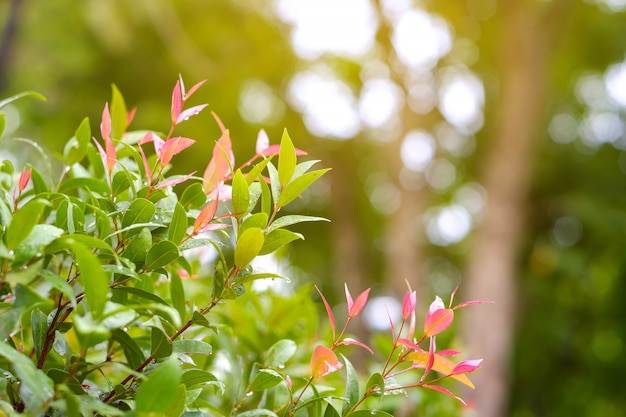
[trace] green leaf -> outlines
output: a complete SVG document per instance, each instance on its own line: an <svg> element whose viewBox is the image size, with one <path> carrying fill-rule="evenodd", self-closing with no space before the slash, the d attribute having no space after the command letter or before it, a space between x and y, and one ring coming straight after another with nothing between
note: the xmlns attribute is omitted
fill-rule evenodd
<svg viewBox="0 0 626 417"><path fill-rule="evenodd" d="M77 129L73 138L68 141L64 148L64 159L66 166L70 166L82 160L86 156L89 143L91 139L91 131L88 117L85 117Z"/></svg>
<svg viewBox="0 0 626 417"><path fill-rule="evenodd" d="M0 113L0 137L1 137L5 129L6 125L6 117L4 113Z"/></svg>
<svg viewBox="0 0 626 417"><path fill-rule="evenodd" d="M393 415L381 410L361 410L354 412L349 415L351 417L370 417L374 416L379 417L377 416L386 417L394 417Z"/></svg>
<svg viewBox="0 0 626 417"><path fill-rule="evenodd" d="M370 376L367 382L365 388L366 393L371 391L371 396L378 396L383 395L385 388L385 381L380 373L375 373Z"/></svg>
<svg viewBox="0 0 626 417"><path fill-rule="evenodd" d="M283 246L295 240L300 239L304 240L304 236L298 233L292 232L288 230L282 229L277 229L266 235L264 245L258 255L265 255L273 252Z"/></svg>
<svg viewBox="0 0 626 417"><path fill-rule="evenodd" d="M360 397L359 390L358 381L358 377L356 371L350 361L346 357L342 355L345 364L346 372L347 373L346 378L345 395L346 399L343 405L342 415L345 415L358 401Z"/></svg>
<svg viewBox="0 0 626 417"><path fill-rule="evenodd" d="M115 253L109 244L102 240L88 235L80 234L75 234L73 235L64 235L51 242L45 249L45 254L52 254L71 249L78 243L82 244L89 247L105 250L112 254Z"/></svg>
<svg viewBox="0 0 626 417"><path fill-rule="evenodd" d="M250 390L255 391L260 391L271 388L277 385L283 381L283 377L275 371L271 369L261 369L255 376L252 381L250 385Z"/></svg>
<svg viewBox="0 0 626 417"><path fill-rule="evenodd" d="M126 105L123 97L120 91L113 83L112 86L111 118L111 139L118 140L122 139L126 129L128 116Z"/></svg>
<svg viewBox="0 0 626 417"><path fill-rule="evenodd" d="M208 355L212 354L212 349L211 345L207 343L200 340L179 339L173 342L173 353L195 354Z"/></svg>
<svg viewBox="0 0 626 417"><path fill-rule="evenodd" d="M237 414L236 417L256 417L261 416L278 417L278 415L272 411L271 410L263 409L252 409L254 410L250 410Z"/></svg>
<svg viewBox="0 0 626 417"><path fill-rule="evenodd" d="M152 246L152 235L149 229L144 227L127 245L122 255L135 264L139 268L145 264L146 255Z"/></svg>
<svg viewBox="0 0 626 417"><path fill-rule="evenodd" d="M266 213L257 213L250 216L243 221L238 231L239 237L246 230L252 227L256 227L262 229L266 227L268 221L268 217Z"/></svg>
<svg viewBox="0 0 626 417"><path fill-rule="evenodd" d="M138 198L133 201L124 214L122 220L122 229L126 229L122 236L124 238L125 238L131 235L130 231L136 229L128 229L126 228L139 224L151 222L156 212L156 206L150 201L142 198Z"/></svg>
<svg viewBox="0 0 626 417"><path fill-rule="evenodd" d="M181 381L185 386L189 389L208 383L214 383L219 381L212 373L202 370L198 369L189 369L182 374Z"/></svg>
<svg viewBox="0 0 626 417"><path fill-rule="evenodd" d="M328 404L325 410L323 417L340 417L339 413L337 411L332 404Z"/></svg>
<svg viewBox="0 0 626 417"><path fill-rule="evenodd" d="M232 204L233 210L237 217L240 218L246 215L248 209L250 198L248 184L241 171L242 170L237 170L233 178L232 183Z"/></svg>
<svg viewBox="0 0 626 417"><path fill-rule="evenodd" d="M64 384L70 389L72 393L79 395L85 395L85 391L82 387L79 380L74 376L70 374L67 371L59 369L53 368L48 370L47 375L53 380L55 384Z"/></svg>
<svg viewBox="0 0 626 417"><path fill-rule="evenodd" d="M263 178L259 178L259 184L261 191L261 211L266 214L269 218L271 216L272 208L272 200L271 193L269 187Z"/></svg>
<svg viewBox="0 0 626 417"><path fill-rule="evenodd" d="M36 224L29 235L15 250L13 262L11 264L12 268L23 265L27 261L33 258L42 256L42 254L47 245L62 235L64 231L54 226L43 224Z"/></svg>
<svg viewBox="0 0 626 417"><path fill-rule="evenodd" d="M206 202L207 198L201 183L194 183L186 188L183 192L181 196L179 201L182 205L188 209L196 209L202 207Z"/></svg>
<svg viewBox="0 0 626 417"><path fill-rule="evenodd" d="M32 91L27 91L15 95L8 98L0 101L0 109L17 100L26 97L30 97L35 98L42 101L46 101L46 97L42 95L39 93Z"/></svg>
<svg viewBox="0 0 626 417"><path fill-rule="evenodd" d="M258 178L256 177L261 177L263 169L264 169L271 160L273 157L272 155L271 157L263 159L258 163L246 174L246 178L248 185L250 185Z"/></svg>
<svg viewBox="0 0 626 417"><path fill-rule="evenodd" d="M276 229L283 228L295 224L304 222L329 221L328 219L322 217L299 215L286 215L275 220L268 226L266 231L269 233Z"/></svg>
<svg viewBox="0 0 626 417"><path fill-rule="evenodd" d="M191 319L194 324L207 328L210 328L211 326L209 322L206 318L206 317L201 314L197 311L194 311L192 315L192 319Z"/></svg>
<svg viewBox="0 0 626 417"><path fill-rule="evenodd" d="M9 250L14 249L27 238L35 226L39 221L45 207L51 204L47 200L39 199L32 199L14 213L13 217L6 231L5 238L6 245Z"/></svg>
<svg viewBox="0 0 626 417"><path fill-rule="evenodd" d="M136 369L146 360L145 356L142 350L133 338L120 328L116 328L111 330L111 340L117 342L121 346L124 351L124 354L127 360L129 367Z"/></svg>
<svg viewBox="0 0 626 417"><path fill-rule="evenodd" d="M182 320L185 320L186 316L186 300L184 291L184 287L181 279L178 273L172 273L170 280L170 296L172 301L172 305L178 312Z"/></svg>
<svg viewBox="0 0 626 417"><path fill-rule="evenodd" d="M168 230L168 239L178 245L180 242L187 234L188 223L187 214L184 208L180 202L176 202L174 210L172 214L172 218Z"/></svg>
<svg viewBox="0 0 626 417"><path fill-rule="evenodd" d="M56 274L50 271L46 270L41 270L40 274L51 286L59 291L65 295L70 301L74 307L76 306L75 293L73 288L62 278Z"/></svg>
<svg viewBox="0 0 626 417"><path fill-rule="evenodd" d="M297 348L297 344L293 340L287 339L280 340L270 347L266 354L266 358L265 363L268 367L272 368L281 367L295 354Z"/></svg>
<svg viewBox="0 0 626 417"><path fill-rule="evenodd" d="M221 296L224 289L224 284L226 276L225 267L223 262L217 261L214 270L213 278L213 282L212 297L217 298Z"/></svg>
<svg viewBox="0 0 626 417"><path fill-rule="evenodd" d="M172 358L163 362L147 379L143 381L136 395L135 402L135 410L138 417L142 416L143 413L163 413L176 403L181 393L178 389L181 377L178 364L176 359Z"/></svg>
<svg viewBox="0 0 626 417"><path fill-rule="evenodd" d="M118 196L131 187L132 179L127 171L122 169L115 173L113 177L111 188L111 194L114 196Z"/></svg>
<svg viewBox="0 0 626 417"><path fill-rule="evenodd" d="M294 146L288 134L286 129L284 129L280 145L278 165L278 180L282 188L286 187L292 179L295 169L297 158Z"/></svg>
<svg viewBox="0 0 626 417"><path fill-rule="evenodd" d="M144 269L149 270L154 270L167 265L178 258L180 255L177 245L170 241L164 240L151 247L147 254Z"/></svg>
<svg viewBox="0 0 626 417"><path fill-rule="evenodd" d="M238 239L236 244L234 258L235 264L240 270L251 262L259 253L263 246L265 237L262 229L257 227L252 227L245 230Z"/></svg>
<svg viewBox="0 0 626 417"><path fill-rule="evenodd" d="M104 271L98 258L87 247L80 243L76 242L73 246L75 256L80 272L80 280L83 287L86 301L89 308L94 319L99 319L103 314L109 291L109 279L107 275Z"/></svg>
<svg viewBox="0 0 626 417"><path fill-rule="evenodd" d="M43 193L49 192L48 185L39 171L33 167L32 173L31 182L33 186L33 189L36 195Z"/></svg>
<svg viewBox="0 0 626 417"><path fill-rule="evenodd" d="M48 330L47 315L43 313L40 309L36 308L31 313L31 321L33 341L36 355L37 359L39 359L41 355L43 350L43 346L45 342L46 336Z"/></svg>
<svg viewBox="0 0 626 417"><path fill-rule="evenodd" d="M281 207L284 207L296 198L313 183L331 169L322 169L320 170L312 171L304 174L296 178L283 189L277 204Z"/></svg>
<svg viewBox="0 0 626 417"><path fill-rule="evenodd" d="M281 192L281 185L278 178L278 171L271 162L267 165L270 181L270 188L272 197L275 203L278 202Z"/></svg>
<svg viewBox="0 0 626 417"><path fill-rule="evenodd" d="M59 188L59 193L66 193L72 189L79 188L91 190L96 192L102 195L107 195L110 191L108 186L106 182L102 180L96 178L88 177L76 177L63 182Z"/></svg>
<svg viewBox="0 0 626 417"><path fill-rule="evenodd" d="M114 292L124 292L133 295L137 297L156 302L157 303L165 305L170 305L157 295L151 292L135 287L120 286L111 290Z"/></svg>
<svg viewBox="0 0 626 417"><path fill-rule="evenodd" d="M41 370L37 369L33 361L26 356L14 349L6 343L0 343L0 355L10 362L14 373L21 382L20 391L22 398L25 403L27 413L36 410L52 398L54 394L53 381Z"/></svg>
<svg viewBox="0 0 626 417"><path fill-rule="evenodd" d="M156 327L152 327L151 334L151 353L153 357L158 359L167 357L171 355L173 350L172 348L172 344L170 340L163 331Z"/></svg>
<svg viewBox="0 0 626 417"><path fill-rule="evenodd" d="M269 279L267 278L276 279L282 279L290 282L289 278L273 273L257 273L255 274L243 274L238 278L236 282L238 285L242 285L246 283L260 279Z"/></svg>

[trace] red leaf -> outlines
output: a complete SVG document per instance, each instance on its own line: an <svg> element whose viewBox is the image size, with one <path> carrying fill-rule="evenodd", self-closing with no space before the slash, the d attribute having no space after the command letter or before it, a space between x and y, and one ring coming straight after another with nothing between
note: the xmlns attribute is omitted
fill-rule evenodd
<svg viewBox="0 0 626 417"><path fill-rule="evenodd" d="M195 141L191 139L183 137L177 137L168 140L164 142L158 154L160 162L163 167L169 164L173 156L179 153L183 150L191 146Z"/></svg>
<svg viewBox="0 0 626 417"><path fill-rule="evenodd" d="M433 385L424 384L422 387L441 392L459 401L464 405L467 406L467 403L461 398L455 395L451 392L448 390L444 388L439 386Z"/></svg>
<svg viewBox="0 0 626 417"><path fill-rule="evenodd" d="M195 171L182 177L167 180L160 183L158 185L156 188L159 189L164 188L169 186L173 186L184 182L191 178L197 172Z"/></svg>
<svg viewBox="0 0 626 417"><path fill-rule="evenodd" d="M430 343L428 355L428 361L426 365L424 373L422 376L421 380L423 381L433 367L435 363L435 339L434 337L430 337Z"/></svg>
<svg viewBox="0 0 626 417"><path fill-rule="evenodd" d="M482 304L491 303L495 303L492 301L468 301L461 303L454 307L453 308L454 310L465 307L465 306L472 305Z"/></svg>
<svg viewBox="0 0 626 417"><path fill-rule="evenodd" d="M482 361L482 359L475 360L466 360L461 362L455 366L450 375L455 375L469 373L473 372L480 368L480 364Z"/></svg>
<svg viewBox="0 0 626 417"><path fill-rule="evenodd" d="M207 196L209 199L218 198L223 201L224 201L232 200L232 186L223 184L208 194Z"/></svg>
<svg viewBox="0 0 626 417"><path fill-rule="evenodd" d="M111 119L108 105L108 101L103 109L100 129L102 138L106 141L107 138L110 138L111 130Z"/></svg>
<svg viewBox="0 0 626 417"><path fill-rule="evenodd" d="M182 77L180 80L176 82L175 86L172 93L171 114L172 124L176 126L178 118L182 111L183 101L183 96L181 90Z"/></svg>
<svg viewBox="0 0 626 417"><path fill-rule="evenodd" d="M18 189L19 187L19 192L22 193L30 181L32 174L32 167L27 170L25 166L20 175Z"/></svg>
<svg viewBox="0 0 626 417"><path fill-rule="evenodd" d="M370 293L370 288L368 288L359 295L349 309L349 317L352 318L358 315L362 310L367 302L369 291ZM347 285L346 290L347 292Z"/></svg>
<svg viewBox="0 0 626 417"><path fill-rule="evenodd" d="M440 333L449 327L452 322L454 318L454 311L451 309L440 309L428 314L425 320L424 327L424 336L428 337L436 335Z"/></svg>
<svg viewBox="0 0 626 417"><path fill-rule="evenodd" d="M351 338L344 338L341 342L340 344L345 345L357 345L362 347L369 351L371 354L375 354L374 353L370 347L363 343L355 339Z"/></svg>
<svg viewBox="0 0 626 417"><path fill-rule="evenodd" d="M330 349L322 345L318 345L315 349L312 356L310 364L311 372L313 378L322 377L341 369L343 365L337 358L334 352Z"/></svg>
<svg viewBox="0 0 626 417"><path fill-rule="evenodd" d="M148 162L144 152L141 146L141 141L139 145L139 150L141 155L148 183L148 186L150 186L152 182L152 173ZM151 134L151 132L149 132L145 135L147 136Z"/></svg>
<svg viewBox="0 0 626 417"><path fill-rule="evenodd" d="M194 94L207 80L206 79L197 83L189 89L189 91L185 93L186 92L183 92L184 98L184 100L186 100Z"/></svg>
<svg viewBox="0 0 626 417"><path fill-rule="evenodd" d="M412 292L407 292L404 298L403 303L403 319L405 320L414 312L416 304L416 292L414 291Z"/></svg>
<svg viewBox="0 0 626 417"><path fill-rule="evenodd" d="M203 178L203 188L205 193L209 194L220 186L231 171L231 166L234 165L234 156L232 150L232 146L228 130L224 130L221 137L217 142L213 150L213 156L206 169Z"/></svg>
<svg viewBox="0 0 626 417"><path fill-rule="evenodd" d="M136 112L137 108L135 107L128 112L127 117L126 127L127 127L131 124L134 119Z"/></svg>
<svg viewBox="0 0 626 417"><path fill-rule="evenodd" d="M216 198L206 205L201 211L194 222L194 234L198 233L212 221L217 211L218 205L219 200Z"/></svg>
<svg viewBox="0 0 626 417"><path fill-rule="evenodd" d="M203 104L201 105L195 106L185 110L180 113L177 118L176 123L177 124L178 124L189 119L190 117L195 115L201 112L204 108L208 106L208 104Z"/></svg>
<svg viewBox="0 0 626 417"><path fill-rule="evenodd" d="M336 337L336 328L334 316L332 312L332 310L322 293L316 285L315 288L323 301L324 304L329 318L333 335L333 341Z"/></svg>

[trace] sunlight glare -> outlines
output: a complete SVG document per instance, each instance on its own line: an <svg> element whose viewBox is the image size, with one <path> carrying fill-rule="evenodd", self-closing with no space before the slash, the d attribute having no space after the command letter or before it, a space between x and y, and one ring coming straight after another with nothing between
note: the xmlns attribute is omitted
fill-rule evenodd
<svg viewBox="0 0 626 417"><path fill-rule="evenodd" d="M413 130L406 135L401 145L401 158L405 167L414 172L423 172L434 157L436 149L435 141L431 135L428 132L420 130Z"/></svg>
<svg viewBox="0 0 626 417"><path fill-rule="evenodd" d="M461 241L470 232L472 224L472 218L468 211L463 207L459 205L445 206L447 207L434 208L429 211L426 216L426 233L430 242L439 246L446 246Z"/></svg>
<svg viewBox="0 0 626 417"><path fill-rule="evenodd" d="M484 91L482 82L469 70L463 67L450 67L438 71L439 91L439 109L446 120L452 124L464 133L472 134L480 130L483 124L483 114L482 109L484 102Z"/></svg>
<svg viewBox="0 0 626 417"><path fill-rule="evenodd" d="M381 127L387 123L396 113L401 105L402 95L402 91L397 85L390 81L385 79L373 79L365 82L362 89L359 104L359 113L363 121L367 126L374 127Z"/></svg>
<svg viewBox="0 0 626 417"><path fill-rule="evenodd" d="M401 60L410 67L431 69L436 65L437 61L451 49L452 41L452 37L446 21L442 18L430 14L422 10L410 10L400 15L398 20L395 25L395 29L393 33L393 43Z"/></svg>

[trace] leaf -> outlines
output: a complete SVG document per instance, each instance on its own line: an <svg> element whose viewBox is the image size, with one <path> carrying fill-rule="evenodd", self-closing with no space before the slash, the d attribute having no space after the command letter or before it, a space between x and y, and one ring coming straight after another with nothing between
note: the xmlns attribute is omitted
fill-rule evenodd
<svg viewBox="0 0 626 417"><path fill-rule="evenodd" d="M163 358L167 357L171 355L173 351L172 344L169 338L165 334L164 332L156 327L152 327L151 334L151 354L155 359Z"/></svg>
<svg viewBox="0 0 626 417"><path fill-rule="evenodd" d="M349 415L351 417L373 417L371 416L380 417L394 417L393 415L381 410L359 410Z"/></svg>
<svg viewBox="0 0 626 417"><path fill-rule="evenodd" d="M169 240L178 245L186 235L188 226L187 214L183 206L178 202L176 202L174 210L172 214L172 218L168 230L168 240Z"/></svg>
<svg viewBox="0 0 626 417"><path fill-rule="evenodd" d="M451 377L473 389L474 385L465 374L452 375L455 365L453 362L439 354L435 353L434 356L434 361L432 365L432 369L444 375L450 375ZM407 355L405 359L413 361L425 369L429 361L429 353L418 347L415 350Z"/></svg>
<svg viewBox="0 0 626 417"><path fill-rule="evenodd" d="M130 229L130 227L138 224L151 222L156 212L156 206L150 201L142 198L138 198L133 201L124 214L122 218L122 229L126 231L122 233L122 237L126 238L132 234L130 232L136 229Z"/></svg>
<svg viewBox="0 0 626 417"><path fill-rule="evenodd" d="M80 272L80 281L83 287L86 301L89 308L94 319L98 319L102 316L107 299L108 299L109 279L102 268L100 261L87 247L80 243L76 242L73 246L75 256Z"/></svg>
<svg viewBox="0 0 626 417"><path fill-rule="evenodd" d="M111 194L114 196L118 196L129 188L132 184L132 180L129 174L126 170L122 169L115 174L112 181L111 188Z"/></svg>
<svg viewBox="0 0 626 417"><path fill-rule="evenodd" d="M278 171L272 163L268 163L267 165L270 181L270 189L273 200L277 205L281 192L281 185L278 178Z"/></svg>
<svg viewBox="0 0 626 417"><path fill-rule="evenodd" d="M94 191L102 195L107 195L110 191L107 183L101 180L96 178L86 177L76 177L78 178L73 178L66 181L59 187L59 193L66 193L71 190L76 188L80 188L87 189Z"/></svg>
<svg viewBox="0 0 626 417"><path fill-rule="evenodd" d="M245 219L239 228L238 232L239 236L246 230L252 227L256 227L262 229L264 229L267 224L268 220L267 214L263 213L257 213L252 215Z"/></svg>
<svg viewBox="0 0 626 417"><path fill-rule="evenodd" d="M443 309L438 309L432 312L433 313L429 312L425 319L424 328L424 337L430 337L436 335L447 329L453 321L454 317L454 311L451 309Z"/></svg>
<svg viewBox="0 0 626 417"><path fill-rule="evenodd" d="M238 218L241 218L247 214L248 207L249 205L250 195L248 187L248 184L242 174L241 170L237 170L233 178L232 183L232 205L234 213Z"/></svg>
<svg viewBox="0 0 626 417"><path fill-rule="evenodd" d="M36 356L38 360L41 356L48 329L47 316L40 309L36 308L31 313L31 322L33 340Z"/></svg>
<svg viewBox="0 0 626 417"><path fill-rule="evenodd" d="M142 267L145 263L146 256L152 245L152 234L148 228L144 227L140 231L127 245L122 255L138 267Z"/></svg>
<svg viewBox="0 0 626 417"><path fill-rule="evenodd" d="M346 377L345 396L346 400L343 404L342 414L344 415L356 404L360 397L359 390L358 381L358 377L356 371L350 361L346 357L342 355L345 364L346 370Z"/></svg>
<svg viewBox="0 0 626 417"><path fill-rule="evenodd" d="M91 131L88 117L85 117L75 132L74 137L68 141L64 148L64 159L66 166L70 166L82 160L86 156L88 147L91 137Z"/></svg>
<svg viewBox="0 0 626 417"><path fill-rule="evenodd" d="M76 306L75 293L73 288L62 278L56 274L50 271L46 270L41 270L40 274L51 286L65 295L70 301L74 307Z"/></svg>
<svg viewBox="0 0 626 417"><path fill-rule="evenodd" d="M237 284L242 285L246 283L260 279L269 279L267 278L276 279L282 279L288 282L290 282L289 278L273 273L257 273L255 274L242 274L236 281Z"/></svg>
<svg viewBox="0 0 626 417"><path fill-rule="evenodd" d="M240 270L251 262L259 253L263 246L265 237L262 229L257 227L252 227L245 230L238 239L236 244L234 256L235 264Z"/></svg>
<svg viewBox="0 0 626 417"><path fill-rule="evenodd" d="M124 99L121 93L114 83L112 86L111 116L111 138L115 140L121 140L126 130L128 122L128 113Z"/></svg>
<svg viewBox="0 0 626 417"><path fill-rule="evenodd" d="M343 365L337 358L336 354L330 349L322 345L318 345L314 351L310 363L311 374L313 378L322 377L341 369Z"/></svg>
<svg viewBox="0 0 626 417"><path fill-rule="evenodd" d="M32 360L17 351L6 343L0 343L0 355L10 362L14 373L20 381L20 393L26 405L26 413L35 411L52 398L54 394L53 381L42 371L36 367Z"/></svg>
<svg viewBox="0 0 626 417"><path fill-rule="evenodd" d="M373 396L379 396L384 394L385 390L385 381L380 373L373 373L369 378L366 384L365 389L365 393L371 392Z"/></svg>
<svg viewBox="0 0 626 417"><path fill-rule="evenodd" d="M282 136L280 146L278 166L278 178L280 186L284 189L290 182L293 176L297 160L297 158L294 146L288 134L286 129L285 129Z"/></svg>
<svg viewBox="0 0 626 417"><path fill-rule="evenodd" d="M191 139L184 137L177 137L166 140L163 144L158 153L160 163L163 168L170 163L172 158L176 155L181 152L195 143L195 141Z"/></svg>
<svg viewBox="0 0 626 417"><path fill-rule="evenodd" d="M186 188L183 192L179 200L180 204L184 207L188 209L195 209L203 206L206 202L207 198L205 193L200 183L194 183Z"/></svg>
<svg viewBox="0 0 626 417"><path fill-rule="evenodd" d="M324 304L331 326L333 336L333 340L335 340L336 336L336 326L334 316L331 308L329 304L323 294L315 284L315 287L316 290L320 296Z"/></svg>
<svg viewBox="0 0 626 417"><path fill-rule="evenodd" d="M45 97L39 93L32 91L28 91L20 93L0 101L0 109L17 100L26 97L30 97L35 98L42 101L47 101Z"/></svg>
<svg viewBox="0 0 626 417"><path fill-rule="evenodd" d="M271 225L267 227L267 232L270 232L276 229L283 228L295 224L305 222L309 222L324 221L328 222L331 220L321 217L301 215L287 215L279 218L273 221Z"/></svg>
<svg viewBox="0 0 626 417"><path fill-rule="evenodd" d="M135 296L141 298L155 302L159 304L170 305L160 297L152 292L146 291L142 289L134 287L122 286L118 286L111 291L116 292L124 292Z"/></svg>
<svg viewBox="0 0 626 417"><path fill-rule="evenodd" d="M198 369L189 369L182 374L181 381L188 389L194 388L194 387L208 383L213 383L218 382L218 379L210 372Z"/></svg>
<svg viewBox="0 0 626 417"><path fill-rule="evenodd" d="M173 342L173 353L195 354L208 355L212 354L212 346L204 341L198 340L180 339Z"/></svg>
<svg viewBox="0 0 626 417"><path fill-rule="evenodd" d="M254 377L250 385L250 391L260 391L268 389L273 387L277 385L283 381L283 377L275 371L271 369L260 369L258 373Z"/></svg>
<svg viewBox="0 0 626 417"><path fill-rule="evenodd" d="M265 168L272 158L271 157L262 160L253 166L253 167L246 175L246 179L249 186L258 178L264 182L261 173Z"/></svg>
<svg viewBox="0 0 626 417"><path fill-rule="evenodd" d="M265 255L273 252L283 246L295 240L301 239L304 240L303 234L296 233L283 229L277 229L266 235L264 245L258 255Z"/></svg>
<svg viewBox="0 0 626 417"><path fill-rule="evenodd" d="M116 328L111 330L111 340L118 342L124 351L124 354L130 368L137 369L146 359L141 348L133 338L120 328Z"/></svg>
<svg viewBox="0 0 626 417"><path fill-rule="evenodd" d="M64 232L63 230L51 225L41 224L36 224L29 235L15 250L13 262L11 264L12 268L23 265L27 261L35 257L40 257L47 246L56 239L60 237Z"/></svg>
<svg viewBox="0 0 626 417"><path fill-rule="evenodd" d="M177 245L172 242L167 240L164 240L151 247L147 254L144 269L149 270L154 270L167 265L177 259L180 255Z"/></svg>
<svg viewBox="0 0 626 417"><path fill-rule="evenodd" d="M135 411L139 417L144 413L162 413L170 408L177 400L181 393L178 389L181 377L178 364L176 359L170 358L162 363L156 370L143 381L136 395L135 402Z"/></svg>
<svg viewBox="0 0 626 417"><path fill-rule="evenodd" d="M301 176L296 178L283 189L277 203L279 207L284 207L296 198L313 183L331 169L322 169L320 170L312 171L304 174Z"/></svg>
<svg viewBox="0 0 626 417"><path fill-rule="evenodd" d="M272 208L272 200L271 193L269 187L265 181L261 177L259 183L261 191L261 211L266 214L268 218L271 216Z"/></svg>
<svg viewBox="0 0 626 417"><path fill-rule="evenodd" d="M252 409L254 410L250 410L237 414L236 417L256 417L261 416L278 417L278 415L272 411L271 410L263 409Z"/></svg>
<svg viewBox="0 0 626 417"><path fill-rule="evenodd" d="M297 344L293 340L287 339L282 339L272 345L268 350L266 354L266 358L265 362L266 366L272 368L284 366L285 362L292 358L295 353L297 348Z"/></svg>
<svg viewBox="0 0 626 417"><path fill-rule="evenodd" d="M337 411L332 404L329 403L326 408L323 417L340 417L339 413Z"/></svg>
<svg viewBox="0 0 626 417"><path fill-rule="evenodd" d="M6 117L4 113L0 113L0 137L1 137L5 129L6 125Z"/></svg>
<svg viewBox="0 0 626 417"><path fill-rule="evenodd" d="M183 284L179 274L177 273L172 273L170 280L170 296L172 301L172 305L178 312L182 320L185 320L186 316L186 302Z"/></svg>
<svg viewBox="0 0 626 417"><path fill-rule="evenodd" d="M13 217L6 231L5 238L5 242L8 249L10 250L14 249L28 237L35 226L39 221L45 207L51 204L47 200L39 199L32 199L14 213Z"/></svg>

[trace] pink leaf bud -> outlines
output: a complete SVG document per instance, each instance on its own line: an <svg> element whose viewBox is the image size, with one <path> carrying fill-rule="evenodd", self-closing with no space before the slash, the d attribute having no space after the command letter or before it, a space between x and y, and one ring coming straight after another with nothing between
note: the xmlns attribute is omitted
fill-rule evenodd
<svg viewBox="0 0 626 417"><path fill-rule="evenodd" d="M407 292L404 298L403 303L403 311L402 309L403 319L405 320L414 312L416 304L416 292L414 291L412 292Z"/></svg>
<svg viewBox="0 0 626 417"><path fill-rule="evenodd" d="M315 349L312 356L310 364L311 373L313 378L322 377L341 369L343 365L337 358L336 354L330 349L319 344Z"/></svg>

